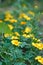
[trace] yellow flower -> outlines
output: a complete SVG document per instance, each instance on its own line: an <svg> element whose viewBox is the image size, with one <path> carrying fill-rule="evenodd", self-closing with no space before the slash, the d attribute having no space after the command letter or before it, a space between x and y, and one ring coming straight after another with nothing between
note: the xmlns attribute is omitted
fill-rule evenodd
<svg viewBox="0 0 43 65"><path fill-rule="evenodd" d="M35 59L36 61L37 59L39 63L40 62L42 65L43 63L43 58L41 56L37 56Z"/></svg>
<svg viewBox="0 0 43 65"><path fill-rule="evenodd" d="M18 21L14 19L11 19L10 22L13 23Z"/></svg>
<svg viewBox="0 0 43 65"><path fill-rule="evenodd" d="M26 34L23 34L23 37L28 38L32 37L31 36Z"/></svg>
<svg viewBox="0 0 43 65"><path fill-rule="evenodd" d="M19 15L19 18L22 18L26 15L23 13Z"/></svg>
<svg viewBox="0 0 43 65"><path fill-rule="evenodd" d="M6 12L5 14L5 18L11 18L9 19L13 18L13 17L10 12Z"/></svg>
<svg viewBox="0 0 43 65"><path fill-rule="evenodd" d="M32 19L28 16L26 15L23 17L27 20L31 20Z"/></svg>
<svg viewBox="0 0 43 65"><path fill-rule="evenodd" d="M43 58L41 58L37 61L40 62L42 65L43 63Z"/></svg>
<svg viewBox="0 0 43 65"><path fill-rule="evenodd" d="M12 36L11 39L20 39L16 36Z"/></svg>
<svg viewBox="0 0 43 65"><path fill-rule="evenodd" d="M36 14L32 11L29 11L28 13L34 16Z"/></svg>
<svg viewBox="0 0 43 65"><path fill-rule="evenodd" d="M0 23L2 23L3 22L0 18Z"/></svg>
<svg viewBox="0 0 43 65"><path fill-rule="evenodd" d="M43 48L43 44L41 43L32 43L32 45L40 50L42 50Z"/></svg>
<svg viewBox="0 0 43 65"><path fill-rule="evenodd" d="M10 21L10 19L8 17L3 20L5 21Z"/></svg>
<svg viewBox="0 0 43 65"><path fill-rule="evenodd" d="M7 33L3 35L5 36L3 37L9 37L11 35Z"/></svg>
<svg viewBox="0 0 43 65"><path fill-rule="evenodd" d="M28 27L26 27L24 32L28 33L31 32L32 28Z"/></svg>
<svg viewBox="0 0 43 65"><path fill-rule="evenodd" d="M10 29L11 31L14 27L12 25L8 24L8 26Z"/></svg>
<svg viewBox="0 0 43 65"><path fill-rule="evenodd" d="M15 32L13 33L17 36L19 36L21 35L17 32Z"/></svg>
<svg viewBox="0 0 43 65"><path fill-rule="evenodd" d="M24 13L20 14L19 18L23 18L27 20L31 20L31 18Z"/></svg>
<svg viewBox="0 0 43 65"><path fill-rule="evenodd" d="M21 25L25 25L27 23L25 22L21 22Z"/></svg>
<svg viewBox="0 0 43 65"><path fill-rule="evenodd" d="M42 56L39 56L35 57L35 60L42 58L40 57Z"/></svg>
<svg viewBox="0 0 43 65"><path fill-rule="evenodd" d="M20 42L17 40L13 40L10 42L14 45L19 46Z"/></svg>
<svg viewBox="0 0 43 65"><path fill-rule="evenodd" d="M34 36L34 34L29 34L32 39Z"/></svg>

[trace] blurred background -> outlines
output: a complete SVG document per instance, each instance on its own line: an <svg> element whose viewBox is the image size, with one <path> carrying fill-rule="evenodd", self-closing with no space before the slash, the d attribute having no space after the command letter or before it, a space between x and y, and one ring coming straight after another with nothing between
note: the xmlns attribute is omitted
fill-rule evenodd
<svg viewBox="0 0 43 65"><path fill-rule="evenodd" d="M23 10L24 12L27 11L27 9L32 10L40 14L39 19L41 19L39 20L39 26L42 33L41 36L43 36L43 0L0 0L0 13L3 13L7 11L10 11L11 13L13 11L19 12L20 9L20 13L22 11L22 9L25 9ZM26 7L26 8L23 8L23 7ZM40 14L41 13L41 14Z"/></svg>

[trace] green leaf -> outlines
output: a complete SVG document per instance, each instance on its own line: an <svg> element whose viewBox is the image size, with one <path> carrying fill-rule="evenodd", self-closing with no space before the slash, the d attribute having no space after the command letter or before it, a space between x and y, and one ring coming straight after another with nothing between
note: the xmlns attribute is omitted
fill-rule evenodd
<svg viewBox="0 0 43 65"><path fill-rule="evenodd" d="M0 60L0 65L2 65L2 62Z"/></svg>
<svg viewBox="0 0 43 65"><path fill-rule="evenodd" d="M9 33L9 34L13 32L9 29L8 25L3 22L1 23L0 24L0 33Z"/></svg>

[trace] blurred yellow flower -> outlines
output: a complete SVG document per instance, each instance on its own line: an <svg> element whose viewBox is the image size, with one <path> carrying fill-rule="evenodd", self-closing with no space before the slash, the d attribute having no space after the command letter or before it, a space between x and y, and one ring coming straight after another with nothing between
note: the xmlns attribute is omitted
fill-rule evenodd
<svg viewBox="0 0 43 65"><path fill-rule="evenodd" d="M6 12L5 14L5 18L11 18L9 19L13 18L13 17L10 12Z"/></svg>
<svg viewBox="0 0 43 65"><path fill-rule="evenodd" d="M10 42L14 45L19 46L20 42L17 40L13 40Z"/></svg>
<svg viewBox="0 0 43 65"><path fill-rule="evenodd" d="M18 21L14 19L10 19L11 24L12 23L16 22Z"/></svg>
<svg viewBox="0 0 43 65"><path fill-rule="evenodd" d="M30 38L30 35L24 34L23 33L23 37L28 38Z"/></svg>
<svg viewBox="0 0 43 65"><path fill-rule="evenodd" d="M19 18L23 18L27 20L31 20L31 17L27 16L25 13L21 13L23 14L20 14Z"/></svg>
<svg viewBox="0 0 43 65"><path fill-rule="evenodd" d="M9 29L12 30L14 27L10 24L8 24Z"/></svg>
<svg viewBox="0 0 43 65"><path fill-rule="evenodd" d="M43 63L43 58L41 56L37 56L35 59L36 61L37 59L39 63L40 62L42 65Z"/></svg>
<svg viewBox="0 0 43 65"><path fill-rule="evenodd" d="M19 36L21 35L17 32L15 32L13 33L17 36Z"/></svg>
<svg viewBox="0 0 43 65"><path fill-rule="evenodd" d="M11 39L20 39L16 36L12 36Z"/></svg>
<svg viewBox="0 0 43 65"><path fill-rule="evenodd" d="M31 38L35 35L31 34L23 34L23 37L27 38Z"/></svg>
<svg viewBox="0 0 43 65"><path fill-rule="evenodd" d="M39 56L35 57L35 60L42 58L40 57L42 56Z"/></svg>
<svg viewBox="0 0 43 65"><path fill-rule="evenodd" d="M3 20L5 21L10 21L10 19L8 17Z"/></svg>
<svg viewBox="0 0 43 65"><path fill-rule="evenodd" d="M0 23L2 23L3 22L0 18Z"/></svg>
<svg viewBox="0 0 43 65"><path fill-rule="evenodd" d="M7 33L3 35L5 36L3 37L9 37L11 35Z"/></svg>
<svg viewBox="0 0 43 65"><path fill-rule="evenodd" d="M26 27L24 32L27 33L31 32L32 28L28 27Z"/></svg>
<svg viewBox="0 0 43 65"><path fill-rule="evenodd" d="M26 15L23 17L27 20L31 20L32 19L28 16Z"/></svg>
<svg viewBox="0 0 43 65"><path fill-rule="evenodd" d="M43 48L43 44L41 43L34 43L33 41L32 45L40 50L42 50Z"/></svg>
<svg viewBox="0 0 43 65"><path fill-rule="evenodd" d="M34 16L36 14L32 11L29 11L28 13Z"/></svg>
<svg viewBox="0 0 43 65"><path fill-rule="evenodd" d="M27 23L22 21L21 24L21 25L25 25Z"/></svg>

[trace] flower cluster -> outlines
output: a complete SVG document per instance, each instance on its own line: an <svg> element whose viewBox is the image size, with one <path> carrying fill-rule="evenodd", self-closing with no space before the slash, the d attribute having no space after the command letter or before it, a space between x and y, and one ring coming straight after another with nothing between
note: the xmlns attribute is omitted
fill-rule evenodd
<svg viewBox="0 0 43 65"><path fill-rule="evenodd" d="M42 59L41 54L42 53L38 52L43 50L43 44L41 40L39 38L41 37L38 36L39 34L38 21L37 23L38 19L38 15L39 15L37 7L38 8L39 7L35 6L36 9L34 10L33 8L29 8L30 6L23 4L19 5L21 4L18 5L20 6L19 8L16 4L15 6L17 7L13 10L15 11L10 12L10 11L5 12L0 19L0 32L3 34L0 34L0 41L1 39L0 44L0 56L1 60L0 58L1 62L0 60L1 65L29 65L27 64L32 65L39 65L39 63L43 64L43 57ZM36 61L35 62L33 61L36 60L39 62L36 63ZM37 12L36 11L37 8ZM36 56L38 57L35 57Z"/></svg>

